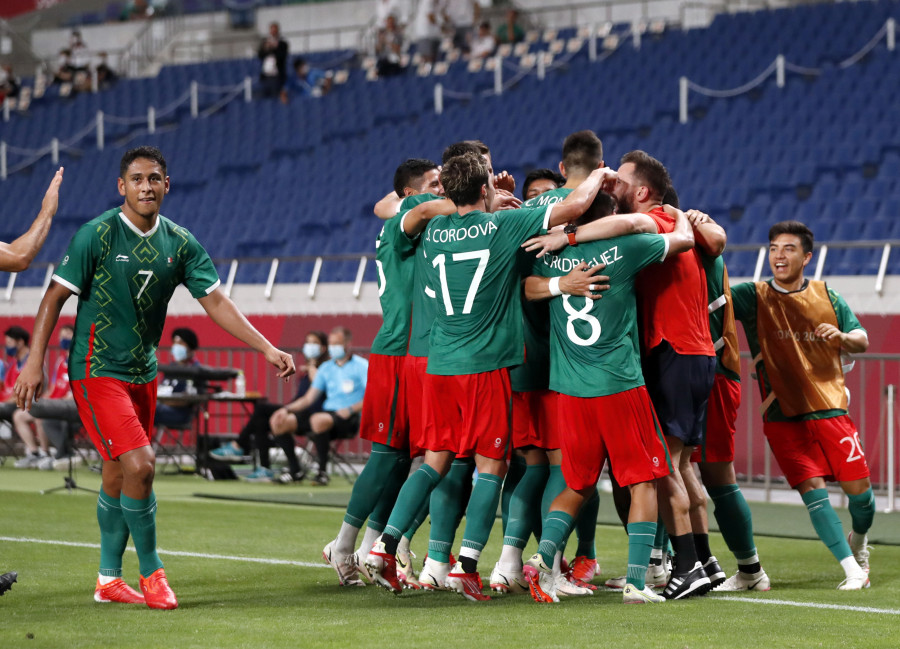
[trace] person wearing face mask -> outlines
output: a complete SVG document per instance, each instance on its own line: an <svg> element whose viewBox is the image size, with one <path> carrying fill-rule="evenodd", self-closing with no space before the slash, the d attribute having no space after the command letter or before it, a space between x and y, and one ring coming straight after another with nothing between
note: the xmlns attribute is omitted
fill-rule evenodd
<svg viewBox="0 0 900 649"><path fill-rule="evenodd" d="M183 366L196 366L200 364L194 355L199 345L198 337L194 331L188 328L178 328L173 331L170 353L175 364ZM187 403L163 403L157 402L154 418L155 426L182 428L190 425L194 414L193 406ZM189 381L182 379L175 379L165 378L159 383L158 394L164 396L170 396L189 392ZM201 382L191 382L196 392L202 392L206 386Z"/></svg>
<svg viewBox="0 0 900 649"><path fill-rule="evenodd" d="M0 387L0 403L5 404L12 403L15 408L15 397L13 389L20 370L28 357L29 351L30 334L23 328L19 326L11 326L4 332L5 340L5 346L4 353L6 370L3 383Z"/></svg>
<svg viewBox="0 0 900 649"><path fill-rule="evenodd" d="M332 358L320 367L310 387L303 396L293 401L274 413L269 422L276 441L285 437L293 447L292 434L306 434L315 445L320 472L312 479L314 484L327 485L329 481L327 466L331 440L355 437L358 432L368 371L368 360L351 353L352 334L346 327L335 327L328 336L328 353ZM310 413L309 408L324 395L323 412ZM299 471L299 465L293 452L287 454L291 471Z"/></svg>
<svg viewBox="0 0 900 649"><path fill-rule="evenodd" d="M269 451L272 445L270 420L275 413L284 408L282 405L263 401L255 404L250 419L240 432L236 441L230 442L210 452L212 458L228 462L241 462L255 450L258 454L259 466L244 479L251 482L262 482L275 481L285 483L300 481L304 476L295 455L293 438L289 435L283 435L275 438L274 442L285 451L290 464L282 474L276 475L272 469ZM298 367L298 385L293 400L299 399L306 394L316 376L318 368L329 359L326 333L319 331L310 331L306 336L302 351L305 361L303 366ZM324 398L323 394L306 411L311 415L321 411ZM308 422L304 422L303 432L309 430Z"/></svg>
<svg viewBox="0 0 900 649"><path fill-rule="evenodd" d="M62 325L59 332L59 343L60 351L52 372L49 376L51 389L43 400L29 411L17 410L11 415L14 429L26 447L26 455L14 464L14 468L26 468L53 469L56 461L67 459L71 451L68 437L67 422L54 416L49 418L51 411L55 413L58 408L58 400L72 400L68 371L68 354L71 344L74 330L71 324ZM51 455L50 450L51 442L56 451L55 455ZM48 416L47 420L41 417Z"/></svg>

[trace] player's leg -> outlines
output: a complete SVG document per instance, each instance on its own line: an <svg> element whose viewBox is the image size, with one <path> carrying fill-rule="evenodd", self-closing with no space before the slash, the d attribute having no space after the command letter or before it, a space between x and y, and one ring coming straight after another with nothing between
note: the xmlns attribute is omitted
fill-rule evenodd
<svg viewBox="0 0 900 649"><path fill-rule="evenodd" d="M659 603L665 600L646 585L645 581L656 535L658 505L655 480L630 485L631 503L627 528L629 541L628 562L626 577L626 584L623 590L623 602L628 603Z"/></svg>
<svg viewBox="0 0 900 649"><path fill-rule="evenodd" d="M574 559L569 564L568 577L579 585L590 587L590 581L601 572L596 559L596 550L595 541L600 502L599 491L595 488L583 505L576 519L575 530L577 537L577 546Z"/></svg>
<svg viewBox="0 0 900 649"><path fill-rule="evenodd" d="M144 596L129 587L122 579L122 562L130 533L121 508L121 489L123 476L119 463L112 461L104 461L102 472L102 484L97 503L97 519L100 530L100 560L98 576L94 599L99 602L144 603Z"/></svg>
<svg viewBox="0 0 900 649"><path fill-rule="evenodd" d="M415 556L410 547L412 538L424 522L428 518L430 509L430 501L424 501L410 525L401 537L396 556L398 577L405 588L418 590L421 586L414 570L412 560Z"/></svg>
<svg viewBox="0 0 900 649"><path fill-rule="evenodd" d="M431 523L428 546L428 553L424 567L419 580L421 585L428 590L442 590L446 588L446 578L453 566L450 561L452 548L457 528L464 513L467 500L466 493L471 487L475 463L472 458L455 458L448 472L440 483L432 492L430 498Z"/></svg>
<svg viewBox="0 0 900 649"><path fill-rule="evenodd" d="M527 470L527 463L525 458L516 450L510 460L509 467L502 487L500 504L502 528L505 535L509 517L510 504L512 499L513 493Z"/></svg>

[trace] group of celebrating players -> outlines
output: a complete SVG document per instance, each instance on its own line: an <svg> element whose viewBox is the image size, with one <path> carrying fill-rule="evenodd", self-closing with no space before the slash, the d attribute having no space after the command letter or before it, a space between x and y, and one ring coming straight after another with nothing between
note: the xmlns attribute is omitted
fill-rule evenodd
<svg viewBox="0 0 900 649"><path fill-rule="evenodd" d="M322 552L343 585L363 585L368 579L398 594L404 588L456 591L471 601L487 600L477 566L502 500L503 549L490 577L490 589L505 593L529 592L538 603L593 593L599 572L594 545L600 472L608 461L616 507L628 535L628 574L605 581L607 587L621 589L624 603L654 603L700 595L710 591L769 590L770 582L757 554L749 511L733 469L735 421L741 395L736 319L744 323L764 401L764 431L787 479L803 498L816 531L844 568L843 591L869 587L867 533L874 515L874 499L858 434L848 415L840 353L866 351L867 335L843 299L823 283L802 278L812 254L813 236L805 225L790 221L774 225L769 235L773 280L730 287L723 259L726 231L700 210L681 211L665 165L641 150L625 154L615 171L604 166L601 140L591 131L578 131L565 139L559 171L539 170L526 178L522 203L513 195L514 181L506 172L495 175L489 150L481 141L461 141L445 149L441 166L424 159L408 159L395 171L394 190L376 205L375 213L386 221L376 243L377 284L385 321L373 344L360 431L373 445L371 458L356 483L340 531ZM737 561L738 571L729 578L709 548L707 492L723 538ZM824 480L838 480L849 498L853 527L847 538L828 498ZM428 515L431 520L427 557L418 576L413 570L409 541ZM577 531L578 547L570 563L562 555L571 532ZM463 515L466 521L457 559L450 552ZM523 551L532 533L539 542L536 554L523 562ZM410 476L411 457L424 461ZM353 550L366 520L362 543Z"/></svg>

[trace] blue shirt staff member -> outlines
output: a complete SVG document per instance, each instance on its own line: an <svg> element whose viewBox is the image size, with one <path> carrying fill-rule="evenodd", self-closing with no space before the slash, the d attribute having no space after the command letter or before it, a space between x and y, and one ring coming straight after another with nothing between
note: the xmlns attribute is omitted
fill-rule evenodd
<svg viewBox="0 0 900 649"><path fill-rule="evenodd" d="M328 352L332 359L321 365L309 390L302 396L275 412L269 421L274 435L292 434L299 430L309 430L308 438L315 444L319 465L319 473L312 481L323 486L328 483L327 464L331 439L353 438L357 433L366 384L368 365L368 360L351 353L352 333L344 327L335 327L328 336ZM325 399L322 412L308 414L308 410L324 393Z"/></svg>

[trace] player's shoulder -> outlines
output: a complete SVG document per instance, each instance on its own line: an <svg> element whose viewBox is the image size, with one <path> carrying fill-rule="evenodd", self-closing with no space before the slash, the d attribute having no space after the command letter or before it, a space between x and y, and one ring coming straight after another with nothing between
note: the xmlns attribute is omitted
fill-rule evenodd
<svg viewBox="0 0 900 649"><path fill-rule="evenodd" d="M441 200L443 197L430 193L424 193L405 197L401 202L398 209L398 214L401 214L423 203L435 200Z"/></svg>

